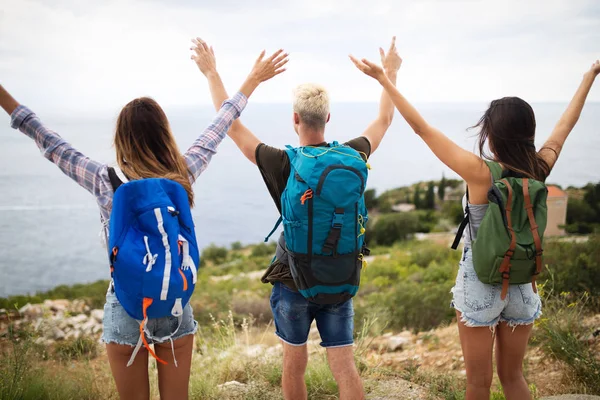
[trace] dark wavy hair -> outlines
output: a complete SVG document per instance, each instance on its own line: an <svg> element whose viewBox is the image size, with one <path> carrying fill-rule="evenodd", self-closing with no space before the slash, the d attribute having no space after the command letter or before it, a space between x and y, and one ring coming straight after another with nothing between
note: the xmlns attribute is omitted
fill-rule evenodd
<svg viewBox="0 0 600 400"><path fill-rule="evenodd" d="M535 146L535 138L536 122L533 109L527 102L517 97L505 97L500 99L492 101L489 107L476 125L471 128L480 128L478 136L478 146L481 157L502 164L504 168L516 174L541 181L545 181L551 170L550 166L540 155ZM491 154L486 153L485 146L488 141Z"/></svg>

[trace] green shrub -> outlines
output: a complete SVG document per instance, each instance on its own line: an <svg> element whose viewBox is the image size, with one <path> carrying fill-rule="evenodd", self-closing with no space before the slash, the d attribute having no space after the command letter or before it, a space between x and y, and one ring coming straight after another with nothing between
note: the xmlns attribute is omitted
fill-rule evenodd
<svg viewBox="0 0 600 400"><path fill-rule="evenodd" d="M252 249L251 256L256 257L271 256L275 254L276 247L276 243L261 243L257 245L255 245Z"/></svg>
<svg viewBox="0 0 600 400"><path fill-rule="evenodd" d="M600 232L599 225L594 223L584 222L575 222L565 226L565 231L570 234L588 235L596 232Z"/></svg>
<svg viewBox="0 0 600 400"><path fill-rule="evenodd" d="M43 361L46 357L46 347L35 343L36 337L32 331L22 330L18 334L10 327L7 340L0 348L0 400L79 400L114 399L116 393L112 380L103 385L98 384L97 374L104 376L110 376L107 363L95 369L84 363L78 364L77 368L62 368L48 361Z"/></svg>
<svg viewBox="0 0 600 400"><path fill-rule="evenodd" d="M581 200L576 198L569 198L567 205L567 224L572 224L584 222L585 223L593 222L596 217L596 212L585 200Z"/></svg>
<svg viewBox="0 0 600 400"><path fill-rule="evenodd" d="M581 339L590 335L591 329L584 326L583 322L586 308L586 304L589 300L589 295L586 293L582 295L575 295L565 292L558 294L552 291L544 295L544 300L545 307L543 317L535 324L539 327L535 332L534 341L542 345L545 350L555 358L562 361L568 366L573 377L578 384L580 391L590 394L600 395L600 362L587 342Z"/></svg>
<svg viewBox="0 0 600 400"><path fill-rule="evenodd" d="M376 192L375 189L369 189L364 192L365 205L369 211L377 207L378 205L378 200L376 196Z"/></svg>
<svg viewBox="0 0 600 400"><path fill-rule="evenodd" d="M88 337L83 336L76 339L70 339L62 341L56 343L54 352L57 359L65 361L84 359L92 359L96 357L98 353L98 346L96 341Z"/></svg>
<svg viewBox="0 0 600 400"><path fill-rule="evenodd" d="M556 293L567 292L578 294L589 293L591 297L596 299L600 297L600 235L590 236L589 240L580 243L574 242L548 241L545 245L544 261L547 266L547 275L543 276L547 279L550 278L551 289ZM589 304L593 307L600 306L599 302L593 303Z"/></svg>
<svg viewBox="0 0 600 400"><path fill-rule="evenodd" d="M45 292L40 292L34 295L25 295L11 296L7 298L0 298L0 308L11 309L18 309L28 303L37 304L42 302L47 299L66 299L70 300L79 299L83 300L92 308L102 308L105 302L106 293L109 282L106 280L100 280L92 283L69 285L61 285Z"/></svg>
<svg viewBox="0 0 600 400"><path fill-rule="evenodd" d="M464 212L461 201L446 201L443 205L441 211L442 216L448 219L457 225L461 223L464 217Z"/></svg>
<svg viewBox="0 0 600 400"><path fill-rule="evenodd" d="M228 252L227 248L218 246L214 244L211 244L202 251L201 260L213 262L215 264L219 264L224 262L227 258Z"/></svg>
<svg viewBox="0 0 600 400"><path fill-rule="evenodd" d="M390 214L383 214L377 218L373 226L369 231L369 238L374 241L378 245L388 246L400 240L404 240L408 238L410 234L418 232L419 220L417 213L392 213Z"/></svg>
<svg viewBox="0 0 600 400"><path fill-rule="evenodd" d="M231 249L235 251L238 251L243 249L243 246L241 242L237 241L231 244Z"/></svg>

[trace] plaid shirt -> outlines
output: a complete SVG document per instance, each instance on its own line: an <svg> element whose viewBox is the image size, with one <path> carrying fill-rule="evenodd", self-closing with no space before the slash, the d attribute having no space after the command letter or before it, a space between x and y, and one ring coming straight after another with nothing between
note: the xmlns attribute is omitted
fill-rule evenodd
<svg viewBox="0 0 600 400"><path fill-rule="evenodd" d="M105 226L108 222L112 206L113 191L108 174L107 165L90 159L78 151L56 133L45 126L32 110L20 104L13 112L11 116L11 126L21 131L34 140L38 146L43 156L55 164L68 176L95 196L101 212L102 221ZM225 101L211 123L194 142L184 155L190 174L189 179L193 184L197 178L207 167L218 146L225 137L232 123L241 114L247 103L247 98L239 91L234 97Z"/></svg>

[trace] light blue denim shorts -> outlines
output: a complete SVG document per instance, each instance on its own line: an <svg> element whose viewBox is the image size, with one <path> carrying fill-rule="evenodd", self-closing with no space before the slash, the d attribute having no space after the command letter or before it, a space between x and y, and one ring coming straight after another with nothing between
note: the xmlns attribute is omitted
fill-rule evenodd
<svg viewBox="0 0 600 400"><path fill-rule="evenodd" d="M139 321L129 316L118 300L111 284L107 292L104 308L103 330L102 341L107 344L112 343L123 345L136 346L140 337ZM171 338L175 340L187 335L195 334L197 330L197 322L194 320L192 306L188 303L184 309L181 325L177 330L178 322L178 318L170 316L152 319L148 319L147 328L152 337L161 338L169 336L174 331L178 330ZM148 344L158 343L147 336Z"/></svg>
<svg viewBox="0 0 600 400"><path fill-rule="evenodd" d="M474 268L472 254L469 248L465 247L461 261L455 285L452 289L453 299L451 306L462 314L461 320L468 327L478 327L487 326L493 328L500 322L505 322L512 327L531 324L541 316L541 301L539 295L534 292L531 284L515 285L510 285L506 298L502 301L501 296L502 286L485 284L479 281Z"/></svg>

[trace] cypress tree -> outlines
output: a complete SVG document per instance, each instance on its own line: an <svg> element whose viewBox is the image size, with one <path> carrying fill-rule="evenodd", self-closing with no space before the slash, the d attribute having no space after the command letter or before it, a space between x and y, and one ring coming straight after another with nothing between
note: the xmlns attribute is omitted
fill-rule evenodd
<svg viewBox="0 0 600 400"><path fill-rule="evenodd" d="M435 201L434 182L430 180L428 187L425 199L425 206L424 208L432 210L435 208Z"/></svg>
<svg viewBox="0 0 600 400"><path fill-rule="evenodd" d="M440 201L444 201L445 196L446 180L444 174L443 175L438 188L438 197Z"/></svg>

